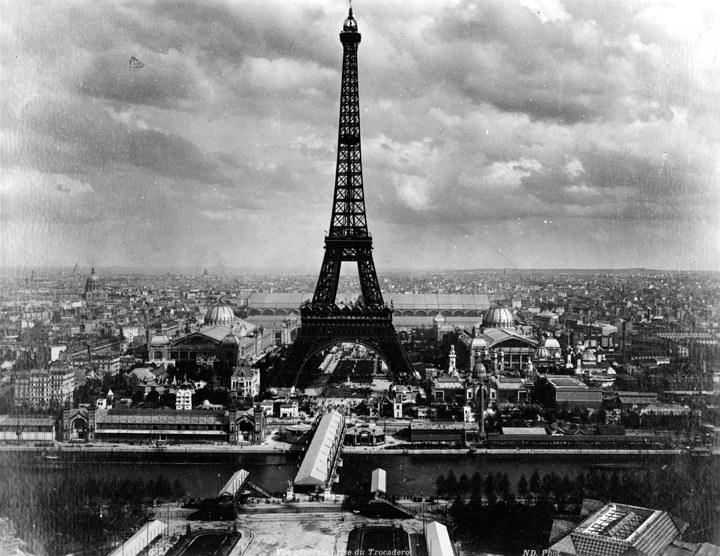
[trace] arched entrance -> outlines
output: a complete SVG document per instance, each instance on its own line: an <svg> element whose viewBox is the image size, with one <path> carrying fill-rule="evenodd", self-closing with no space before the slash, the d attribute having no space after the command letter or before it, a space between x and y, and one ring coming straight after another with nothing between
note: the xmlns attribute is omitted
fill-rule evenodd
<svg viewBox="0 0 720 556"><path fill-rule="evenodd" d="M238 424L238 442L253 442L254 428L254 423L249 417L243 416Z"/></svg>
<svg viewBox="0 0 720 556"><path fill-rule="evenodd" d="M379 346L375 343L364 338L346 338L338 340L329 340L319 344L310 351L295 375L283 377L280 373L275 373L275 378L281 380L274 382L273 386L285 386L306 387L325 374L323 383L340 384L348 380L353 383L369 384L376 378L388 378L389 366L387 358ZM282 379L293 382L283 383Z"/></svg>
<svg viewBox="0 0 720 556"><path fill-rule="evenodd" d="M79 413L70 419L69 428L69 441L84 441L87 439L88 423L87 419Z"/></svg>

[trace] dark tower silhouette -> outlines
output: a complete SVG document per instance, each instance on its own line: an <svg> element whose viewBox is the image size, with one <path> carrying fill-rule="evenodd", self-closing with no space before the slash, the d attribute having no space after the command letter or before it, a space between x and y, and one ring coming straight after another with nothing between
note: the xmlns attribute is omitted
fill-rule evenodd
<svg viewBox="0 0 720 556"><path fill-rule="evenodd" d="M392 323L392 309L384 303L378 280L372 255L372 238L368 232L365 209L361 157L357 51L361 38L351 9L339 37L343 47L343 60L336 174L330 229L325 239L325 255L313 298L301 308L301 328L283 367L273 381L278 385L289 382L297 383L302 368L310 357L325 346L341 341L353 341L361 343L376 351L387 363L395 380L407 379L412 374L412 367L399 341ZM341 265L345 261L357 263L361 294L356 303L338 306L336 301Z"/></svg>

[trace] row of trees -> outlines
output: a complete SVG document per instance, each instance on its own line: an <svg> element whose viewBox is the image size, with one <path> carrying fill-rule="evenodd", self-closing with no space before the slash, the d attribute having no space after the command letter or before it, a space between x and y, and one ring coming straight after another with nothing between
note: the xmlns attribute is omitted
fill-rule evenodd
<svg viewBox="0 0 720 556"><path fill-rule="evenodd" d="M474 548L494 553L507 554L522 554L535 550L535 554L541 554L548 544L549 535L552 525L552 505L548 502L543 500L533 507L515 502L501 502L490 504L484 504L478 500L465 500L457 499L453 504L450 511L454 526L453 537L462 540Z"/></svg>
<svg viewBox="0 0 720 556"><path fill-rule="evenodd" d="M32 457L24 454L18 456L18 466L4 464L0 476L0 515L12 519L17 528L19 537L30 543L33 553L63 554L88 548L107 546L111 541L127 538L146 517L145 506L152 503L153 499L180 500L186 493L185 487L178 478L171 482L162 475L144 480L140 478L124 479L109 477L78 479L75 472L63 469L51 470L40 468L33 470L34 461L20 462L21 457Z"/></svg>
<svg viewBox="0 0 720 556"><path fill-rule="evenodd" d="M557 505L578 504L586 497L618 501L622 499L627 503L642 503L642 498L629 494L648 487L652 480L651 473L621 472L615 471L608 474L594 469L586 473L580 472L573 477L566 475L562 476L554 472L541 475L536 469L528 479L523 473L515 485L511 484L507 473L487 474L484 478L478 470L470 477L463 473L458 479L452 470L446 475L440 475L436 480L436 490L438 497L448 499L469 499L493 504L498 501L513 502L517 499L551 501Z"/></svg>
<svg viewBox="0 0 720 556"><path fill-rule="evenodd" d="M667 511L688 521L692 526L686 538L696 541L711 540L713 530L720 535L720 507L715 503L720 497L720 463L716 461L688 462L677 460L673 463L657 468L630 469L606 472L595 469L586 472L580 471L573 477L552 472L541 476L537 469L528 479L524 474L513 486L506 473L490 473L484 476L478 470L471 476L464 474L457 477L451 469L446 475L440 475L436 481L436 490L438 497L454 500L453 504L462 507L469 503L474 508L498 504L513 505L519 500L536 505L548 505L562 512L570 512L586 498L591 498L606 502L610 501Z"/></svg>

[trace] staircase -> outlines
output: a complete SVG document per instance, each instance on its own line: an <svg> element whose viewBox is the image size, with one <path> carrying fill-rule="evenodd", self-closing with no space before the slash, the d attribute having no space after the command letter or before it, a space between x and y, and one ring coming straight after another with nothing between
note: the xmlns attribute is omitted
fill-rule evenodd
<svg viewBox="0 0 720 556"><path fill-rule="evenodd" d="M244 484L253 491L259 496L266 498L271 498L272 496L270 492L256 484L248 480Z"/></svg>
<svg viewBox="0 0 720 556"><path fill-rule="evenodd" d="M393 509L403 515L407 517L415 517L415 512L403 505L397 502L388 499L380 498L376 498L370 501L370 506L384 506L389 507Z"/></svg>

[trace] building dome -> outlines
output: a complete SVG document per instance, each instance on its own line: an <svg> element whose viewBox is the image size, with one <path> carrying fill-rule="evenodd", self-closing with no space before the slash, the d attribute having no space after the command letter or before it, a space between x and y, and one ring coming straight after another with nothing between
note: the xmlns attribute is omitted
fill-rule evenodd
<svg viewBox="0 0 720 556"><path fill-rule="evenodd" d="M542 346L537 349L535 354L538 359L546 359L550 358L550 353L547 348L546 348Z"/></svg>
<svg viewBox="0 0 720 556"><path fill-rule="evenodd" d="M94 267L92 267L91 272L86 281L85 286L85 292L96 292L100 290L102 286L100 277L95 271Z"/></svg>
<svg viewBox="0 0 720 556"><path fill-rule="evenodd" d="M206 313L204 319L205 325L218 326L232 326L235 316L233 311L230 306L220 300L209 308Z"/></svg>
<svg viewBox="0 0 720 556"><path fill-rule="evenodd" d="M473 378L484 378L487 374L486 368L480 360L479 357L475 363L472 373Z"/></svg>
<svg viewBox="0 0 720 556"><path fill-rule="evenodd" d="M560 349L560 345L557 339L550 337L544 339L541 346L549 350L558 350Z"/></svg>
<svg viewBox="0 0 720 556"><path fill-rule="evenodd" d="M485 339L481 337L476 337L472 339L471 346L471 351L487 349L487 343Z"/></svg>
<svg viewBox="0 0 720 556"><path fill-rule="evenodd" d="M239 344L238 339L232 334L228 334L222 339L222 344L228 346L234 346Z"/></svg>
<svg viewBox="0 0 720 556"><path fill-rule="evenodd" d="M512 313L508 308L501 305L493 305L486 311L482 322L484 327L493 328L506 328L515 326L515 320Z"/></svg>
<svg viewBox="0 0 720 556"><path fill-rule="evenodd" d="M170 341L167 335L153 335L151 339L150 345L154 347L159 347L166 346Z"/></svg>

